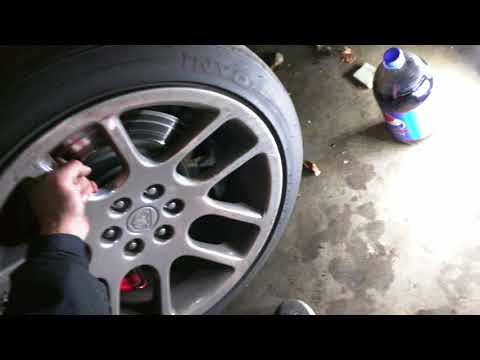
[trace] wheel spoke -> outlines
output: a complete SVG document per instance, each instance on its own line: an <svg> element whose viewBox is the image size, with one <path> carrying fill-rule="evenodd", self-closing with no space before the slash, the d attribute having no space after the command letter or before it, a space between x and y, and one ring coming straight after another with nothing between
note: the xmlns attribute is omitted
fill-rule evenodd
<svg viewBox="0 0 480 360"><path fill-rule="evenodd" d="M257 144L257 145L250 149L246 152L225 166L216 173L204 181L203 181L201 186L204 188L204 192L207 193L214 186L222 180L231 174L256 156L262 153L261 146Z"/></svg>
<svg viewBox="0 0 480 360"><path fill-rule="evenodd" d="M54 170L58 167L57 162L52 158L50 154L46 154L39 156L36 160L32 162L32 166L28 167L26 173L22 174L24 178L28 177L35 178L41 176Z"/></svg>
<svg viewBox="0 0 480 360"><path fill-rule="evenodd" d="M167 261L164 258L163 261L152 264L151 261L149 266L155 269L155 270L158 275L158 279L159 283L155 284L159 287L160 304L159 305L161 309L161 314L166 315L175 315L176 313L173 307L172 302L171 279L170 280L171 262ZM154 286L153 284L150 286Z"/></svg>
<svg viewBox="0 0 480 360"><path fill-rule="evenodd" d="M108 255L106 257L104 252L98 251L99 250L98 246L92 248L92 258L89 266L89 270L95 278L101 279L105 282L108 288L108 293L112 315L120 315L120 286L123 278L131 268L127 265L122 263L114 264L117 266L104 266L109 263Z"/></svg>
<svg viewBox="0 0 480 360"><path fill-rule="evenodd" d="M99 199L91 198L87 201L86 206L86 214L89 219L96 219L105 217L107 213L107 203L108 202L103 199Z"/></svg>
<svg viewBox="0 0 480 360"><path fill-rule="evenodd" d="M108 292L111 310L111 315L120 315L120 286L122 277L113 273L100 277L107 283L108 288Z"/></svg>
<svg viewBox="0 0 480 360"><path fill-rule="evenodd" d="M262 214L254 209L245 204L237 204L220 201L209 198L205 198L205 202L207 206L205 208L206 210L205 215L216 215L243 222L252 223L250 224L260 225L263 220Z"/></svg>
<svg viewBox="0 0 480 360"><path fill-rule="evenodd" d="M175 311L172 304L172 294L171 290L170 271L170 266L162 266L161 269L157 269L160 279L160 294L162 313L164 315L175 315Z"/></svg>
<svg viewBox="0 0 480 360"><path fill-rule="evenodd" d="M100 124L106 132L114 147L119 154L128 166L130 171L134 168L141 166L145 166L147 160L140 154L136 148L118 116L112 116L101 121Z"/></svg>
<svg viewBox="0 0 480 360"><path fill-rule="evenodd" d="M243 260L243 258L238 255L231 249L224 245L218 245L205 243L201 243L191 238L187 240L188 245L187 248L186 255L196 257L219 264L225 265L230 267L236 269Z"/></svg>
<svg viewBox="0 0 480 360"><path fill-rule="evenodd" d="M176 166L191 152L198 146L202 143L225 123L232 118L232 114L226 111L221 111L214 119L197 134L185 145L175 154L171 160Z"/></svg>
<svg viewBox="0 0 480 360"><path fill-rule="evenodd" d="M36 162L37 167L39 176L46 173L50 172L56 169L58 166L57 162L54 160L50 154L46 154L43 156L38 160Z"/></svg>

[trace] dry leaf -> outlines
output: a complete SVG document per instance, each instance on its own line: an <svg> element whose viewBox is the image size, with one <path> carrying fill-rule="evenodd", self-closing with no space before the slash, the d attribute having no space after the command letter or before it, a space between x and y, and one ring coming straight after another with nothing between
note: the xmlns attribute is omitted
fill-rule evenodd
<svg viewBox="0 0 480 360"><path fill-rule="evenodd" d="M342 62L350 64L351 63L355 60L355 58L354 56L351 48L345 47L340 53L340 58Z"/></svg>
<svg viewBox="0 0 480 360"><path fill-rule="evenodd" d="M318 177L321 173L321 171L317 165L313 162L306 160L308 161L304 161L304 167L311 171L314 175Z"/></svg>
<svg viewBox="0 0 480 360"><path fill-rule="evenodd" d="M274 71L281 66L284 62L284 55L278 52L274 54L274 58L272 63L270 66L271 70Z"/></svg>

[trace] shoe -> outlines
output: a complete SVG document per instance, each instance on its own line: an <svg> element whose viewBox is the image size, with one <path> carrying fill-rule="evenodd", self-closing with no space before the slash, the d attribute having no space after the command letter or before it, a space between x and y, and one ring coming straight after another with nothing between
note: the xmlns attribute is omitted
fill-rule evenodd
<svg viewBox="0 0 480 360"><path fill-rule="evenodd" d="M313 309L309 305L304 302L300 300L294 299L284 301L280 304L275 312L275 315L316 315Z"/></svg>

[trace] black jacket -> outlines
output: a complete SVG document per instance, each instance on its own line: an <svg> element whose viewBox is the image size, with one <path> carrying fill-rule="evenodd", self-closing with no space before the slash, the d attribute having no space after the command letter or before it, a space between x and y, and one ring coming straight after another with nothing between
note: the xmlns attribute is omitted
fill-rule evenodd
<svg viewBox="0 0 480 360"><path fill-rule="evenodd" d="M11 288L5 315L40 314L77 315L102 315L110 313L106 287L88 271L89 259L87 247L83 241L77 237L72 235L59 234L41 237L32 242L29 248L26 261L11 276Z"/></svg>

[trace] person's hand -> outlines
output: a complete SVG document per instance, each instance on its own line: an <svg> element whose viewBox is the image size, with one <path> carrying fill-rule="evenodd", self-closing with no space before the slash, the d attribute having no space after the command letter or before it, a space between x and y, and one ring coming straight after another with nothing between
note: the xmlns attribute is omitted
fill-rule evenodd
<svg viewBox="0 0 480 360"><path fill-rule="evenodd" d="M99 190L95 182L88 180L87 177L91 172L91 168L84 165L79 161L74 160L64 164L56 170L44 175L34 181L29 182L27 191L33 212L38 222L40 234L45 235L60 234L69 234L77 236L83 240L85 240L90 229L89 221L85 213L85 204L89 196Z"/></svg>

